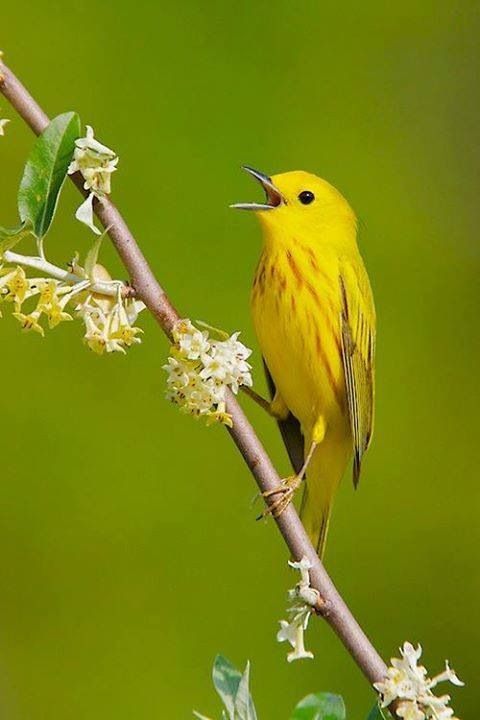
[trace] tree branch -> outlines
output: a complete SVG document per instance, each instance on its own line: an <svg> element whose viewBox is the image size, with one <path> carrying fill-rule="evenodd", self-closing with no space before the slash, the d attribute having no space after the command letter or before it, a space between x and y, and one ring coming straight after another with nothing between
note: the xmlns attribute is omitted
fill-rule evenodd
<svg viewBox="0 0 480 720"><path fill-rule="evenodd" d="M316 554L292 503L275 521L293 557L298 561L305 555L313 565L310 571L311 585L319 592L322 599L320 613L337 634L370 683L382 680L386 673L386 666L343 600ZM108 198L95 202L95 212L108 233L130 276L138 297L144 302L168 337L170 337L173 324L179 319L179 315L155 277L137 243L117 208ZM247 418L233 395L228 393L227 410L232 416L233 426L229 431L262 492L274 489L281 482L279 477ZM48 117L8 67L0 59L0 90L17 112L38 136L50 122ZM73 181L83 193L82 177L72 176Z"/></svg>

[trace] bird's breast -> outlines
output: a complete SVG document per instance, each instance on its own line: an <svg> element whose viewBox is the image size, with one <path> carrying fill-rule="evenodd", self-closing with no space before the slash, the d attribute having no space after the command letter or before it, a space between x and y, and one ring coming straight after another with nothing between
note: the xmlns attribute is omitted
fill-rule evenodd
<svg viewBox="0 0 480 720"><path fill-rule="evenodd" d="M264 250L256 271L252 292L252 310L255 329L264 358L277 388L290 410L300 421L305 429L314 424L321 414L331 423L343 423L345 416L345 389L340 336L340 297L338 289L338 264L334 257L320 257L311 247L299 245Z"/></svg>

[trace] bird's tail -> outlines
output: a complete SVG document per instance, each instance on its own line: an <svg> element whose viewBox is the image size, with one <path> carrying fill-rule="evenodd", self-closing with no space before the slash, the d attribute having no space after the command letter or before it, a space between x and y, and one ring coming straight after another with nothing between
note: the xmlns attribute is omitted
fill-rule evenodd
<svg viewBox="0 0 480 720"><path fill-rule="evenodd" d="M310 462L307 472L307 478L301 508L301 518L312 543L321 559L323 559L333 504L334 496L348 460L348 451L342 446L325 440L316 450ZM310 446L306 443L306 447Z"/></svg>

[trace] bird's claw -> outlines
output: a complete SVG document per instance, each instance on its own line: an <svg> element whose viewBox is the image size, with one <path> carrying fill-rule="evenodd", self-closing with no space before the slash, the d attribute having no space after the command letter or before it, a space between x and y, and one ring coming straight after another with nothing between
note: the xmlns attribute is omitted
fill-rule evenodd
<svg viewBox="0 0 480 720"><path fill-rule="evenodd" d="M262 497L267 500L276 495L280 496L275 500L269 503L266 508L257 519L265 518L270 515L277 519L286 509L292 500L296 491L302 482L302 478L298 475L294 475L283 479L280 485L270 490L261 493Z"/></svg>

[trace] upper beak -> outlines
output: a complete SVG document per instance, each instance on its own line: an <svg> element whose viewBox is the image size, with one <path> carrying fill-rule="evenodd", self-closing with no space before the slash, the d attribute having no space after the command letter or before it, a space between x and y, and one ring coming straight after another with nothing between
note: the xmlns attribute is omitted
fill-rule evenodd
<svg viewBox="0 0 480 720"><path fill-rule="evenodd" d="M236 203L229 206L232 208L257 211L270 210L275 208L285 203L285 201L282 195L272 182L270 177L248 166L242 166L242 168L257 180L262 186L266 195L266 203Z"/></svg>

